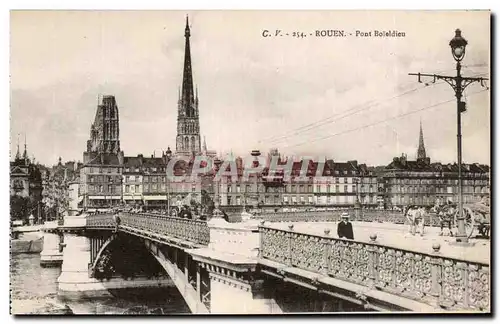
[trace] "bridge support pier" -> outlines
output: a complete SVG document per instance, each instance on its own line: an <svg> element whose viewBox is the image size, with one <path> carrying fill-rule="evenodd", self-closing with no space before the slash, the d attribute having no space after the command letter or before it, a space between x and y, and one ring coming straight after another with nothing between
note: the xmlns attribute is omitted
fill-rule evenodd
<svg viewBox="0 0 500 324"><path fill-rule="evenodd" d="M49 231L45 231L43 237L43 249L40 254L40 264L42 267L53 266L60 266L63 261L63 255L62 250L60 244L60 236L55 232Z"/></svg>
<svg viewBox="0 0 500 324"><path fill-rule="evenodd" d="M279 314L284 313L271 295L266 291L263 280L254 280L256 279L245 280L233 271L228 271L225 269L217 267L209 267L210 271L210 312L216 314Z"/></svg>

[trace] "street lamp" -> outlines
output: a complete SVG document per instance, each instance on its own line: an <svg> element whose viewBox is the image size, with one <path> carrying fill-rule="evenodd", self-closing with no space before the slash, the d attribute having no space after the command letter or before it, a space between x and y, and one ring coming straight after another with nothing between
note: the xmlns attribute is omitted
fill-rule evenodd
<svg viewBox="0 0 500 324"><path fill-rule="evenodd" d="M465 50L468 43L461 35L461 31L460 29L456 29L455 33L455 37L451 40L449 44L451 48L454 59L458 62L462 61L465 55Z"/></svg>
<svg viewBox="0 0 500 324"><path fill-rule="evenodd" d="M455 82L455 90L457 101L457 138L458 172L458 184L459 212L457 220L458 230L456 241L459 242L467 242L468 238L465 232L465 223L463 211L462 180L462 145L461 122L461 113L465 111L465 102L461 101L462 94L464 89L462 88L461 67L460 63L464 57L467 42L461 35L460 29L455 30L455 37L450 41L449 45L450 45L453 57L457 63L456 66L457 74Z"/></svg>
<svg viewBox="0 0 500 324"><path fill-rule="evenodd" d="M456 242L467 243L468 239L465 229L465 222L463 210L462 183L462 145L461 122L461 114L466 112L466 103L462 101L463 92L467 86L475 82L480 82L482 87L484 86L483 82L488 78L463 77L461 74L461 62L465 56L466 51L467 41L462 37L460 29L456 29L454 38L449 43L452 55L456 62L456 76L449 76L433 74L411 73L409 75L417 75L420 83L422 76L434 78L434 82L438 79L443 80L449 84L454 90L457 101L457 139L458 185L459 210L457 219L458 231L456 238Z"/></svg>
<svg viewBox="0 0 500 324"><path fill-rule="evenodd" d="M169 178L168 169L169 171L168 165L172 157L172 152L170 149L170 147L168 147L166 153L167 164L166 173L167 200L167 216L170 216L170 193ZM172 171L173 173L173 169L172 167Z"/></svg>
<svg viewBox="0 0 500 324"><path fill-rule="evenodd" d="M216 183L215 189L214 206L213 217L216 218L221 218L223 217L222 213L219 209L220 203L220 180L218 176L218 173L222 162L220 159L216 158L214 161L215 169L215 185Z"/></svg>

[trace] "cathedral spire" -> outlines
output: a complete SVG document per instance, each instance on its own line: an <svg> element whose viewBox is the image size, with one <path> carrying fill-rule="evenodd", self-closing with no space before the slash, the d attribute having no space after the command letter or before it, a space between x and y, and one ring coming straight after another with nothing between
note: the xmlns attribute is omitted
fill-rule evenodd
<svg viewBox="0 0 500 324"><path fill-rule="evenodd" d="M190 30L188 16L186 16L185 39L185 53L183 74L182 93L182 102L185 115L189 117L193 117L194 107L194 95L193 86L192 69L190 47Z"/></svg>
<svg viewBox="0 0 500 324"><path fill-rule="evenodd" d="M207 150L206 139L204 135L203 148L203 150L206 154Z"/></svg>
<svg viewBox="0 0 500 324"><path fill-rule="evenodd" d="M185 48L183 72L183 79L179 95L178 108L176 147L176 154L184 154L187 156L191 156L194 151L197 154L201 153L201 143L199 121L197 90L195 93L193 78L190 45L190 38L191 34L190 29L189 18L186 16L185 35Z"/></svg>
<svg viewBox="0 0 500 324"><path fill-rule="evenodd" d="M419 144L417 154L417 160L424 159L426 159L426 153L424 143L423 131L422 127L422 123L420 120L420 129L419 140Z"/></svg>

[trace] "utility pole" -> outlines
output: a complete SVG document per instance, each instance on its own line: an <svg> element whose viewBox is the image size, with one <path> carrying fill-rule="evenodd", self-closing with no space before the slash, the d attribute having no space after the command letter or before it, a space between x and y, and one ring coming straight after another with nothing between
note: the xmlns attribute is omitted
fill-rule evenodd
<svg viewBox="0 0 500 324"><path fill-rule="evenodd" d="M461 119L461 114L466 112L466 103L462 101L463 93L467 86L475 82L480 82L484 88L484 81L489 80L486 78L464 77L461 74L461 62L465 55L466 46L468 42L462 37L460 29L455 30L455 37L451 40L449 44L451 48L453 56L456 62L456 76L450 76L434 74L412 73L408 74L418 76L418 82L422 82L420 77L432 77L434 82L437 80L443 80L449 84L454 90L457 101L457 147L458 169L458 184L459 212L457 220L458 224L458 233L456 237L456 242L468 243L468 237L465 231L465 222L463 210L462 179L462 142Z"/></svg>

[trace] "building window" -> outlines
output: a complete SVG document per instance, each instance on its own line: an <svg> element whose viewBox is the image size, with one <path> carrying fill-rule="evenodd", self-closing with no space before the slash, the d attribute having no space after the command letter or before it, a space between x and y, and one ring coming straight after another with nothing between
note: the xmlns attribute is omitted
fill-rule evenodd
<svg viewBox="0 0 500 324"><path fill-rule="evenodd" d="M149 184L145 184L144 187L144 191L147 192L149 191Z"/></svg>
<svg viewBox="0 0 500 324"><path fill-rule="evenodd" d="M348 193L346 192L348 192L347 185L344 185L344 192Z"/></svg>
<svg viewBox="0 0 500 324"><path fill-rule="evenodd" d="M140 192L139 187L139 185L135 185L135 192L138 193Z"/></svg>
<svg viewBox="0 0 500 324"><path fill-rule="evenodd" d="M103 187L101 184L99 187L99 193L102 193L103 191Z"/></svg>
<svg viewBox="0 0 500 324"><path fill-rule="evenodd" d="M240 185L237 185L236 188L236 192L239 193L240 193ZM240 204L238 203L237 203L238 205Z"/></svg>
<svg viewBox="0 0 500 324"><path fill-rule="evenodd" d="M328 184L326 188L327 189L327 193L330 193L331 189L330 185Z"/></svg>
<svg viewBox="0 0 500 324"><path fill-rule="evenodd" d="M339 187L339 185L336 185L335 188L335 192L338 192L336 193L340 192Z"/></svg>
<svg viewBox="0 0 500 324"><path fill-rule="evenodd" d="M348 178L344 178L344 183L347 184L348 182ZM346 172L347 172L347 171L346 170Z"/></svg>
<svg viewBox="0 0 500 324"><path fill-rule="evenodd" d="M313 192L313 188L312 185L308 185L308 192L311 193Z"/></svg>
<svg viewBox="0 0 500 324"><path fill-rule="evenodd" d="M128 193L129 193L129 189L130 191L129 186L130 185L126 185L125 188L125 192Z"/></svg>
<svg viewBox="0 0 500 324"><path fill-rule="evenodd" d="M157 189L157 185L158 184L154 183L152 185L152 191L156 191Z"/></svg>
<svg viewBox="0 0 500 324"><path fill-rule="evenodd" d="M316 191L319 193L321 193L321 186L319 185L316 186Z"/></svg>
<svg viewBox="0 0 500 324"><path fill-rule="evenodd" d="M354 184L352 187L352 192L356 192L356 187Z"/></svg>
<svg viewBox="0 0 500 324"><path fill-rule="evenodd" d="M335 179L335 183L339 183L339 179L337 176Z"/></svg>
<svg viewBox="0 0 500 324"><path fill-rule="evenodd" d="M157 180L158 180L156 176L154 176L153 178L152 176L152 181L150 182L157 182Z"/></svg>

